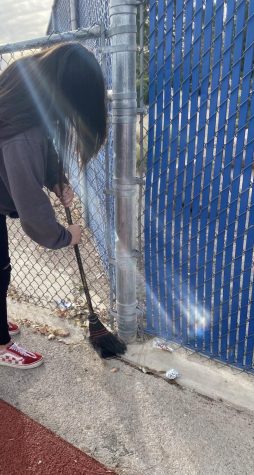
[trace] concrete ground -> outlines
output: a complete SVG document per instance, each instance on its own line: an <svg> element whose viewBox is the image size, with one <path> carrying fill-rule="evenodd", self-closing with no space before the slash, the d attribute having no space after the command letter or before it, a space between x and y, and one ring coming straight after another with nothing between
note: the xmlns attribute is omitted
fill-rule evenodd
<svg viewBox="0 0 254 475"><path fill-rule="evenodd" d="M45 355L45 365L29 372L0 367L0 398L8 402L53 431L74 445L83 450L120 474L133 475L199 475L254 474L254 413L248 409L240 410L219 401L213 401L190 390L169 383L162 379L141 372L118 360L101 361L85 340L68 345L33 332L31 328L22 327L22 335L15 339L30 348L40 351Z"/></svg>
<svg viewBox="0 0 254 475"><path fill-rule="evenodd" d="M141 344L137 342L129 346L126 354L124 358L138 366L141 370L150 372L166 379L166 373L172 369L176 370L179 375L176 381L182 388L193 390L197 393L213 399L224 402L242 410L246 409L254 413L254 372L247 373L233 366L226 365L219 361L205 357L199 353L176 344L172 342L168 342L155 338L153 338ZM159 349L154 345L157 340L160 344L164 344L168 350Z"/></svg>

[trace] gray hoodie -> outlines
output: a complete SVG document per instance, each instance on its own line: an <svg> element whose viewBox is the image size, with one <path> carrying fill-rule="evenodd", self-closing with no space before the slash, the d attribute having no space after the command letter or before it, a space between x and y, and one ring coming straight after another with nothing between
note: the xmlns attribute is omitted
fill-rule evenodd
<svg viewBox="0 0 254 475"><path fill-rule="evenodd" d="M47 195L43 190L44 185L51 190L58 181L58 157L51 140L47 137L42 127L35 127L8 139L0 140L0 214L7 215L13 215L18 214L23 230L32 240L45 247L51 249L58 249L69 245L71 241L71 236L70 232L57 222L53 208Z"/></svg>

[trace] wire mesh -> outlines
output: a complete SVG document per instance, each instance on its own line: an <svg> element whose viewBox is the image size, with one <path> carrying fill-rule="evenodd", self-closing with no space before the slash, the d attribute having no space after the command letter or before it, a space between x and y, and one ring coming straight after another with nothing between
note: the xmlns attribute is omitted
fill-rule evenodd
<svg viewBox="0 0 254 475"><path fill-rule="evenodd" d="M56 1L54 5L54 25L52 29L56 32L66 31L70 31L72 29L71 24L70 3L69 0L63 0L59 1ZM87 25L90 26L92 25Z"/></svg>
<svg viewBox="0 0 254 475"><path fill-rule="evenodd" d="M29 239L23 231L18 220L8 219L8 225L12 266L12 281L8 294L19 300L24 300L47 307L72 308L85 302L77 265L72 247L52 251L41 247ZM106 183L106 166L110 166L104 158L105 152L101 152L99 157L92 162L85 174L79 172L77 168L73 167L70 180L75 196L74 203L72 209L73 222L82 225L83 231L80 250L94 306L99 311L101 316L106 318L111 296L109 281L109 248L106 238L107 234L113 236L106 227L109 226L106 211L105 187ZM3 54L0 49L0 72L16 59L23 55L32 54L40 50L39 42L34 50L22 49ZM54 194L49 193L56 215L58 222L68 227L64 209ZM62 28L64 32L69 24L66 19L68 11L64 14L64 9L68 2L58 3L55 5L56 11L62 11L58 18L58 31L62 16L65 20ZM59 43L65 39L59 32ZM49 35L48 40L48 46L52 45ZM49 33L54 33L50 30L52 22L50 20ZM106 148L110 147L110 141Z"/></svg>
<svg viewBox="0 0 254 475"><path fill-rule="evenodd" d="M137 175L140 180L138 195L137 218L137 240L139 253L137 271L137 294L139 313L138 312L139 322L139 330L143 335L146 325L146 297L145 274L144 251L145 244L144 241L144 223L145 201L145 180L147 168L148 136L148 109L149 99L148 95L149 79L148 75L149 71L149 1L147 0L139 4L137 15L137 101L138 109L137 132Z"/></svg>
<svg viewBox="0 0 254 475"><path fill-rule="evenodd" d="M147 310L147 331L161 336L179 341L213 357L249 369L253 369L254 331L253 302L253 242L254 238L253 167L253 140L254 103L253 98L254 2L240 0L218 1L190 0L151 0L149 7L150 24L149 41L149 116L148 149L145 196L145 255Z"/></svg>
<svg viewBox="0 0 254 475"><path fill-rule="evenodd" d="M88 224L92 232L95 237L100 254L108 273L110 285L110 306L111 310L115 310L115 270L111 260L114 256L114 197L108 192L112 188L113 166L113 142L111 120L111 104L109 100L108 105L108 135L104 150L97 156L95 160L88 165L85 175L86 184L87 202L91 204L86 209L86 216ZM88 27L94 24L99 24L102 28L102 35L98 44L98 40L87 40L85 45L95 51L98 61L101 63L104 74L107 91L111 90L112 84L112 72L111 55L106 53L100 54L95 50L99 46L106 46L110 45L110 39L106 37L105 33L109 26L109 1L89 1L77 0L77 9L78 27Z"/></svg>

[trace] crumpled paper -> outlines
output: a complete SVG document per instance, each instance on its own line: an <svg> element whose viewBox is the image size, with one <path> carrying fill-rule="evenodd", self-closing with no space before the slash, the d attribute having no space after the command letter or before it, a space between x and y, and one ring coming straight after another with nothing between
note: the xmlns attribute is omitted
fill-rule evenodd
<svg viewBox="0 0 254 475"><path fill-rule="evenodd" d="M167 379L173 380L177 378L178 376L179 378L179 372L175 369L172 368L168 370L165 375Z"/></svg>

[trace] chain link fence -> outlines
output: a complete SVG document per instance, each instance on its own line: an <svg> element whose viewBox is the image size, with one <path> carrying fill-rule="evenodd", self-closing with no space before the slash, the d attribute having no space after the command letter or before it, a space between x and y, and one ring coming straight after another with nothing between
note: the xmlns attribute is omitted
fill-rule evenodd
<svg viewBox="0 0 254 475"><path fill-rule="evenodd" d="M147 299L147 331L167 339L173 339L213 358L248 369L254 368L254 338L253 297L254 195L253 190L254 98L253 94L254 4L252 0L207 1L203 0L150 0L149 65L149 132L145 198L145 256Z"/></svg>
<svg viewBox="0 0 254 475"><path fill-rule="evenodd" d="M144 338L144 331L146 327L146 289L145 284L144 239L144 224L145 202L145 183L147 167L148 141L148 117L149 99L148 95L149 81L149 1L146 0L139 5L137 13L137 104L138 108L137 123L137 174L139 181L137 215L137 238L139 255L138 259L137 274L137 295L139 311L138 313L139 321L139 330Z"/></svg>
<svg viewBox="0 0 254 475"><path fill-rule="evenodd" d="M138 262L137 293L140 316L139 323L142 331L174 340L214 358L246 368L253 369L254 332L253 305L253 110L253 69L252 64L254 44L253 29L254 2L245 0L212 2L187 0L146 0L138 6L137 27L137 91L138 95L137 146L137 170L139 185L137 213ZM82 176L73 168L71 181L76 194L73 209L74 222L81 223L84 229L81 246L81 253L95 305L106 316L108 307L115 310L114 236L114 200L112 192L113 156L110 101L108 139L103 150L89 165ZM27 238L17 222L12 221L9 226L13 267L13 279L10 291L16 298L25 299L41 305L78 305L84 301L76 262L72 248L52 252L41 248ZM94 51L102 66L108 91L112 87L111 56L101 49L110 44L106 31L109 26L109 3L99 1L79 1L55 0L49 25L47 43L51 44L56 33L60 42L66 40L66 31L98 25L102 35L87 39L75 38ZM0 52L0 68L4 68L20 55L28 54L48 45L44 42L35 48L27 47ZM52 195L58 220L66 224L64 211Z"/></svg>
<svg viewBox="0 0 254 475"><path fill-rule="evenodd" d="M70 1L68 0L62 0L60 1L55 1L53 6L52 9L52 14L49 25L47 34L48 33L59 32L72 30L71 18L71 14Z"/></svg>
<svg viewBox="0 0 254 475"><path fill-rule="evenodd" d="M110 101L108 102L109 112L108 139L103 151L91 162L81 176L76 169L72 170L71 182L76 195L73 210L74 222L79 223L84 227L83 237L80 247L84 265L92 295L93 302L105 310L110 307L114 311L115 297L115 271L110 259L114 257L114 199L110 191L112 187L113 165L111 114ZM45 306L66 306L74 302L82 302L82 291L77 267L72 248L56 251L45 250L31 241L24 233L18 221L9 220L9 229L13 269L12 285L9 293L19 299ZM100 38L79 39L85 46L93 50L102 66L108 91L112 88L111 67L111 54L101 54L101 47L110 45L110 41L104 33L109 27L109 2L81 0L74 2L67 0L55 0L47 31L47 44L37 45L37 49L23 47L1 55L1 69L5 67L21 55L33 53L42 47L52 44L53 35L58 34L58 42L65 41L65 32L82 28L89 28L99 24L102 32ZM137 173L140 178L137 213L137 225L139 254L137 280L137 295L142 317L139 324L143 326L146 307L144 268L144 203L145 179L147 163L148 120L149 18L149 2L145 1L138 6L137 59L137 82L138 104L137 137ZM59 222L66 224L64 210L51 193L51 198Z"/></svg>

